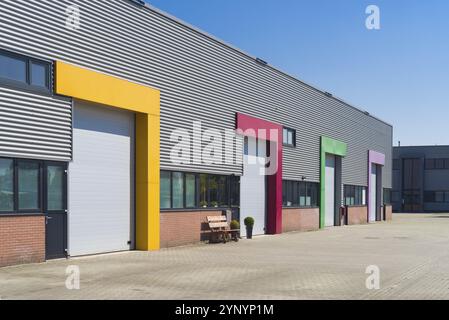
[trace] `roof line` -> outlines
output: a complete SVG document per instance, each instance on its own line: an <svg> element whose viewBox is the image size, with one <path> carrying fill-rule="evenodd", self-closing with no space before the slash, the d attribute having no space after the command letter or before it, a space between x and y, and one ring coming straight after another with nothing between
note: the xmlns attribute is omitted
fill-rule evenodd
<svg viewBox="0 0 449 320"><path fill-rule="evenodd" d="M190 29L195 32L208 38L218 43L219 44L229 48L246 57L255 60L256 62L261 61L259 58L252 55L244 51L205 31L191 24L160 9L159 9L148 3L146 3L143 7L173 21L174 22ZM265 66L287 77L303 84L314 90L318 91L326 96L334 99L364 114L365 115L383 123L393 128L393 125L371 114L367 111L357 107L347 102L343 99L333 95L328 92L306 82L280 69L270 65L266 64Z"/></svg>
<svg viewBox="0 0 449 320"><path fill-rule="evenodd" d="M449 147L449 145L410 145L408 146L393 146L393 148L398 148L396 149L405 148L430 148L447 147L445 148Z"/></svg>

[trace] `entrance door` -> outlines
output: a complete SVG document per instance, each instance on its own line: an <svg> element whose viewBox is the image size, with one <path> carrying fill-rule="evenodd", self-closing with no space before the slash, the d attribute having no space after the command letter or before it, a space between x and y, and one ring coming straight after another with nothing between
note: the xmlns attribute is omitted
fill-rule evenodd
<svg viewBox="0 0 449 320"><path fill-rule="evenodd" d="M402 191L403 195L403 205L402 212L420 212L423 208L421 199L422 183L422 165L420 159L403 159L403 179L402 183L403 189Z"/></svg>
<svg viewBox="0 0 449 320"><path fill-rule="evenodd" d="M328 227L335 226L335 188L336 160L334 155L327 154L326 157L325 180L325 226Z"/></svg>
<svg viewBox="0 0 449 320"><path fill-rule="evenodd" d="M240 199L240 218L242 233L241 231L242 237L246 235L244 219L249 216L254 218L255 222L253 230L253 235L260 235L265 234L266 222L266 178L265 173L266 151L266 140L257 141L255 138L245 138L245 145L243 173L240 184L240 190L241 194Z"/></svg>
<svg viewBox="0 0 449 320"><path fill-rule="evenodd" d="M44 183L45 187L44 200L44 206L46 210L46 260L50 259L65 258L67 253L67 230L66 193L67 187L66 170L67 168L65 164L51 163L47 163L44 167Z"/></svg>

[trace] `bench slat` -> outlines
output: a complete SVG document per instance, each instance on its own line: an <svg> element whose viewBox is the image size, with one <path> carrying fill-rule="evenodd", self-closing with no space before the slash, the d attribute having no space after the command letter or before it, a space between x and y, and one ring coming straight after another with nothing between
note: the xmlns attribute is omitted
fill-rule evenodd
<svg viewBox="0 0 449 320"><path fill-rule="evenodd" d="M212 222L214 223L209 223L209 227L212 229L217 228L226 228L228 227L228 223L226 222Z"/></svg>
<svg viewBox="0 0 449 320"><path fill-rule="evenodd" d="M209 223L212 222L227 222L227 217L225 216L208 216L207 219Z"/></svg>

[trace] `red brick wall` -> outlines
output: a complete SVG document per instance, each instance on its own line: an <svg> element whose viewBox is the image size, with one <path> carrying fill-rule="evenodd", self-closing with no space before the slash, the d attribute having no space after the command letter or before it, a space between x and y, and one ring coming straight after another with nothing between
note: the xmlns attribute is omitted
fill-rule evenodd
<svg viewBox="0 0 449 320"><path fill-rule="evenodd" d="M347 219L348 225L352 225L367 224L368 218L368 210L367 206L350 206L352 207L347 207L347 215L348 215Z"/></svg>
<svg viewBox="0 0 449 320"><path fill-rule="evenodd" d="M295 208L289 209L285 208L283 209L282 228L283 232L302 231L313 231L319 229L319 208L312 208L308 209L304 208Z"/></svg>
<svg viewBox="0 0 449 320"><path fill-rule="evenodd" d="M45 218L41 216L26 216L4 217L0 216L0 267L11 265L29 263L45 262Z"/></svg>
<svg viewBox="0 0 449 320"><path fill-rule="evenodd" d="M161 233L160 238L161 244L161 248L173 247L199 243L199 242L209 240L208 226L207 221L207 216L218 216L222 215L222 211L199 211L197 212L161 212L160 227Z"/></svg>
<svg viewBox="0 0 449 320"><path fill-rule="evenodd" d="M392 206L390 205L386 205L384 209L385 211L385 217L386 221L390 221L393 220L393 213Z"/></svg>

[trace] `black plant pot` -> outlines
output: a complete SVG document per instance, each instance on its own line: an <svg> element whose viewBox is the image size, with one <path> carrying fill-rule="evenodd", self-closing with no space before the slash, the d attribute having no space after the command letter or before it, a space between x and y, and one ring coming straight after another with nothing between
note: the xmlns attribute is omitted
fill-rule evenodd
<svg viewBox="0 0 449 320"><path fill-rule="evenodd" d="M252 239L253 230L253 226L246 226L246 231L247 239Z"/></svg>

